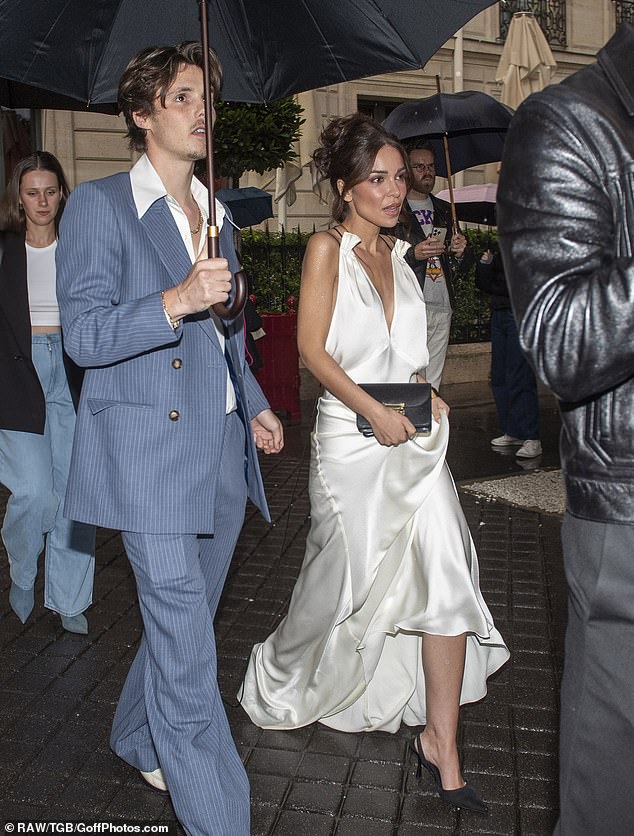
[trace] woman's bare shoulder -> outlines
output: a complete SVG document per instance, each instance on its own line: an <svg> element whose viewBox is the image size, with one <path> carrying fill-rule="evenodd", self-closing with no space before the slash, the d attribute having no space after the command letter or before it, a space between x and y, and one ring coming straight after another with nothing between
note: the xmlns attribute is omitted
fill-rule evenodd
<svg viewBox="0 0 634 836"><path fill-rule="evenodd" d="M338 253L340 245L341 237L335 229L323 230L325 231L315 232L310 238L307 247L316 253L323 254L334 253Z"/></svg>
<svg viewBox="0 0 634 836"><path fill-rule="evenodd" d="M338 265L340 244L340 239L336 233L330 230L325 230L313 234L309 240L306 250L304 264L305 268L313 266L320 270L335 275L338 269Z"/></svg>

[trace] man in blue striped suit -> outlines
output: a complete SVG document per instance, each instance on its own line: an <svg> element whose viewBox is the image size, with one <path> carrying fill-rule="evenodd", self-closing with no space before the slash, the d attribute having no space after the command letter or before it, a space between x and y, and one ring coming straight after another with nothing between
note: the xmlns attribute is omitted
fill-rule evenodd
<svg viewBox="0 0 634 836"><path fill-rule="evenodd" d="M192 176L195 161L205 156L202 50L198 43L145 50L130 62L120 81L119 98L132 148L145 152L129 172L78 186L66 206L58 249L58 292L66 351L86 371L64 512L70 518L120 530L135 577L145 631L115 712L111 743L115 752L139 771L151 786L169 791L176 813L188 834L195 836L249 836L249 785L233 741L217 684L213 619L243 518L247 495L269 520L255 449L278 453L284 443L282 429L245 362L243 317L222 323L209 307L228 299L237 262L224 206L216 205L222 258L205 258L206 188ZM210 82L217 95L222 72L214 55Z"/></svg>

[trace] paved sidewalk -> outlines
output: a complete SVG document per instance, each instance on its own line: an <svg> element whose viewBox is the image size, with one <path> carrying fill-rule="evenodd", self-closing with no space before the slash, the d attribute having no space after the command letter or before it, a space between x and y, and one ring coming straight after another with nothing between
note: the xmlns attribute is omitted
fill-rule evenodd
<svg viewBox="0 0 634 836"><path fill-rule="evenodd" d="M512 652L512 662L490 679L487 699L463 709L460 735L466 776L479 788L492 810L487 818L449 809L437 798L427 777L418 782L408 744L413 731L404 727L400 733L343 734L317 725L291 732L262 731L252 725L234 699L252 644L265 638L283 616L301 562L308 520L306 440L309 415L301 426L289 428L286 454L262 460L274 523L270 528L250 509L216 621L220 680L234 734L252 783L252 836L402 836L488 834L549 836L556 819L558 691L561 669L566 600L557 517L483 501L465 493L460 496L479 552L482 591ZM0 562L0 725L0 819L130 822L134 820L175 821L170 802L143 785L137 775L110 752L107 741L114 706L141 632L133 579L117 532L99 530L94 604L89 611L90 636L64 634L57 616L43 609L41 580L36 587L36 610L26 626L21 625L8 606L9 575L4 553ZM513 457L501 457L489 448L488 439L497 433L494 410L484 387L447 387L446 398L454 404L449 462L457 481L522 471ZM552 399L542 399L544 457L541 466L556 466L558 421Z"/></svg>

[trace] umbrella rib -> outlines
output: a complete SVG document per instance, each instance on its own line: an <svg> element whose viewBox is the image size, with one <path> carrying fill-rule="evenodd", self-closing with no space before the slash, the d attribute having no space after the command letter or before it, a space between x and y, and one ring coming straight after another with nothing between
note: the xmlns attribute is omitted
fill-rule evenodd
<svg viewBox="0 0 634 836"><path fill-rule="evenodd" d="M322 40L334 62L338 70L343 77L344 74L339 61L325 39L322 29L315 17L306 0L302 0L302 5L313 22L317 31L322 35Z"/></svg>
<svg viewBox="0 0 634 836"><path fill-rule="evenodd" d="M267 102L262 81L261 65L259 75L249 71L250 63L248 54L256 54L256 50L247 51L244 47L242 40L237 35L237 28L235 24L235 6L238 5L237 0L233 0L232 12L234 16L228 21L225 14L225 5L217 4L217 14L221 18L225 36L231 43L242 64L243 71L249 76L252 85L260 101ZM240 5L243 29L250 41L254 41L249 24L249 17L246 12L244 0L240 0ZM210 32L210 46L214 46L214 33Z"/></svg>
<svg viewBox="0 0 634 836"><path fill-rule="evenodd" d="M92 100L92 95L96 79L99 77L99 70L107 50L103 48L94 68L90 82L90 88L88 92L87 106L89 106ZM103 26L104 36L104 44L108 43L110 39L110 34L119 16L124 0L120 0L117 4L116 11L110 18L109 26ZM90 43L94 43L94 39L92 39Z"/></svg>
<svg viewBox="0 0 634 836"><path fill-rule="evenodd" d="M401 44L408 52L414 67L419 69L423 66L420 61L416 51L412 47L404 38L400 31L394 26L381 7L375 0L372 0L375 9L389 27L392 35L399 39ZM365 11L363 7L359 6L359 9L372 24L374 22Z"/></svg>
<svg viewBox="0 0 634 836"><path fill-rule="evenodd" d="M40 42L41 46L35 49L31 60L26 71L18 81L28 84L28 73L30 68L35 62L42 51L42 47L48 43L50 35L57 27L60 21L64 16L66 12L72 4L73 0L66 0L63 6L58 12L54 20L49 26L46 33ZM92 87L89 85L93 85L104 53L103 52L100 58L97 62L92 73L87 72L88 82L90 89L87 90L87 96L84 103L89 108L92 97ZM121 9L121 0L117 3L117 10L110 20L110 26L102 25L104 33L111 31ZM53 81L49 88L52 91L64 96L64 90ZM90 44L94 45L94 38L91 38Z"/></svg>
<svg viewBox="0 0 634 836"><path fill-rule="evenodd" d="M48 29L46 33L42 42L42 45L46 44L50 34L55 28L61 16L62 17L68 6L73 0L68 0L64 6L58 13L55 19ZM35 49L35 51L31 61L28 66L30 68L41 52L41 48ZM20 80L28 83L24 77Z"/></svg>
<svg viewBox="0 0 634 836"><path fill-rule="evenodd" d="M42 47L48 43L50 34L55 30L60 20L64 15L67 9L71 4L73 0L66 0L65 4L58 12L54 20L49 26L44 36L40 41L40 46L35 49L27 68L20 78L15 79L21 83L30 84L28 77L30 69L36 61L42 51ZM50 87L51 91L60 95L65 95L63 89L58 85L56 87L54 81Z"/></svg>
<svg viewBox="0 0 634 836"><path fill-rule="evenodd" d="M399 39L404 48L409 52L410 59L412 63L416 68L420 68L421 64L412 48L404 39L401 34L393 25L385 15L379 4L372 0L374 7L376 11L390 28L391 34ZM343 81L347 79L340 62L329 45L315 16L306 0L302 0L302 4L308 15L312 20L316 29L322 36L322 42L327 49ZM374 19L366 12L363 4L353 0L354 5L359 12L365 17L369 24L375 25Z"/></svg>

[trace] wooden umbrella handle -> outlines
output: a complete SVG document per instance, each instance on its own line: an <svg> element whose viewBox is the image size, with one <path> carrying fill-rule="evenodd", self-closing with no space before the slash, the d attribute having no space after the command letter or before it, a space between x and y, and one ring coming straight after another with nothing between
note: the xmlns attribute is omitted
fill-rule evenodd
<svg viewBox="0 0 634 836"><path fill-rule="evenodd" d="M246 303L248 292L248 286L247 277L243 270L239 270L233 276L234 287L233 290L233 297L229 306L222 302L218 302L212 306L215 313L222 319L228 320L237 317L242 311ZM207 245L209 258L219 258L219 236L218 227L210 224L208 230L208 238Z"/></svg>
<svg viewBox="0 0 634 836"><path fill-rule="evenodd" d="M447 134L444 134L443 139L447 172L448 186L454 234L461 231L457 217L452 180L452 174Z"/></svg>

